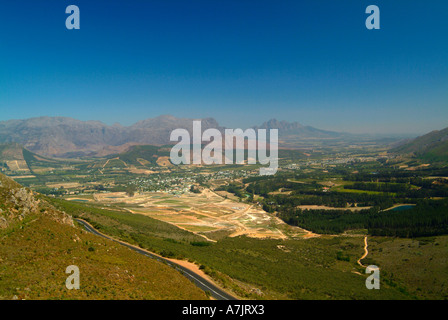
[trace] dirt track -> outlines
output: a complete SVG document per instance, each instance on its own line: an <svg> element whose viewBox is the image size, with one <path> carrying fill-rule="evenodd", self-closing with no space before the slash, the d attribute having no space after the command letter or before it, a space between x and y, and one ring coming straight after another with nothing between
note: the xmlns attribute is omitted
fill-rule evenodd
<svg viewBox="0 0 448 320"><path fill-rule="evenodd" d="M357 262L361 267L365 268L367 266L365 266L361 263L361 259L362 261L368 254L368 249L367 236L365 236L364 241L364 251L365 251L363 255Z"/></svg>

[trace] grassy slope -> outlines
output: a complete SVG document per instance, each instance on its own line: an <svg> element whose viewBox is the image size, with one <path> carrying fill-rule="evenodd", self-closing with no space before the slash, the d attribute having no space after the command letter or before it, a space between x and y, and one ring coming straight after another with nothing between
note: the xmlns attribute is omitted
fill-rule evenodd
<svg viewBox="0 0 448 320"><path fill-rule="evenodd" d="M19 144L13 143L9 144L0 144L0 161L13 160L24 160L22 152L22 148Z"/></svg>
<svg viewBox="0 0 448 320"><path fill-rule="evenodd" d="M244 237L226 238L207 246L194 246L181 229L171 231L171 236L164 230L159 237L156 225L163 230L161 222L141 215L93 209L83 204L62 202L58 203L68 212L81 215L105 233L116 236L167 256L190 259L197 262L205 267L205 271L223 285L243 297L258 299L403 299L414 298L398 287L384 284L381 290L366 290L365 283L366 276L353 273L354 271L365 273L355 262L363 254L363 237L326 237L304 240L261 240ZM349 257L349 261L337 260L338 252L345 257ZM171 242L170 237L177 239Z"/></svg>
<svg viewBox="0 0 448 320"><path fill-rule="evenodd" d="M15 296L20 299L188 299L207 299L206 295L178 272L163 264L150 259L108 240L86 233L81 227L77 228L58 222L45 212L38 211L27 214L23 220L8 219L9 226L0 230L0 299L11 299ZM11 188L19 188L18 184L0 174L0 201L2 210L0 216L8 218L16 208L8 202ZM81 290L66 290L65 283L67 276L64 271L68 265L77 265L80 269ZM44 208L45 204L42 200L39 208Z"/></svg>
<svg viewBox="0 0 448 320"><path fill-rule="evenodd" d="M138 167L142 167L142 165L138 159L143 159L149 162L147 166L158 166L156 162L159 156L170 156L169 151L166 151L166 149L160 147L148 145L144 145L140 146L135 146L131 147L129 151L117 155L109 156L112 158L117 157L121 160L125 161L129 165L133 165Z"/></svg>
<svg viewBox="0 0 448 320"><path fill-rule="evenodd" d="M438 237L433 237L414 239L403 239L376 237L369 238L369 256L363 263L375 264L382 267L388 272L387 277L392 283L398 287L406 288L409 293L421 299L448 299L448 236L440 236Z"/></svg>
<svg viewBox="0 0 448 320"><path fill-rule="evenodd" d="M434 131L427 134L419 137L404 145L398 147L392 150L393 152L404 153L414 153L418 157L424 160L431 161L441 161L446 162L448 158L448 128L438 131Z"/></svg>
<svg viewBox="0 0 448 320"><path fill-rule="evenodd" d="M25 223L7 236L1 239L0 246L0 298L10 299L15 295L20 299L202 299L206 299L205 294L180 274L169 267L143 256L112 242L56 222L44 216L39 216L36 220ZM79 266L81 286L80 290L67 290L65 286L65 268L70 265Z"/></svg>

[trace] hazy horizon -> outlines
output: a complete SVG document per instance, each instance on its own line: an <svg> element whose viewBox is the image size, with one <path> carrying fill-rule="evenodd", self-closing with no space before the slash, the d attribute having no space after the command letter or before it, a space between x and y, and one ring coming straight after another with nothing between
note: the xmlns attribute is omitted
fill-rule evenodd
<svg viewBox="0 0 448 320"><path fill-rule="evenodd" d="M432 131L445 129L448 125L440 128L435 128L426 132L390 132L386 133L362 131L350 131L335 127L335 129L324 127L320 127L310 124L292 120L279 119L274 117L260 121L260 122L249 125L237 126L230 121L225 122L213 117L208 117L215 119L220 126L228 128L242 128L244 129L262 125L263 123L274 119L280 121L285 121L289 123L294 123L296 122L304 126L309 126L317 129L336 132L354 134L391 137L414 137L428 133ZM152 117L141 119L134 122L124 124L119 121L111 122L104 121L101 119L82 119L69 116L65 116L59 115L55 116L43 115L34 117L26 118L0 119L0 122L29 120L39 118L68 118L86 122L91 121L96 122L100 122L108 126L119 125L124 127L128 127L133 125L140 121L148 119L152 119L164 116L172 116L176 118L199 119L204 119L207 117L182 117L171 114L160 114Z"/></svg>

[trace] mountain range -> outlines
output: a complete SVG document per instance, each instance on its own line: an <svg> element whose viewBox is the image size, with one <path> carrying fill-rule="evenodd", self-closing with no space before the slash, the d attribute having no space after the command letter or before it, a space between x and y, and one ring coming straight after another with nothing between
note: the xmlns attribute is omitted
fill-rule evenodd
<svg viewBox="0 0 448 320"><path fill-rule="evenodd" d="M259 126L255 126L254 129L268 129L266 130L274 129L278 129L280 135L284 136L288 136L292 135L302 139L312 138L313 139L317 139L321 138L324 139L328 139L339 138L348 135L348 134L318 129L311 126L306 126L296 122L279 121L276 119L272 119Z"/></svg>
<svg viewBox="0 0 448 320"><path fill-rule="evenodd" d="M157 117L140 121L130 126L123 126L119 124L108 125L98 121L84 121L63 117L41 117L22 120L12 120L0 122L0 143L19 143L29 150L44 156L66 158L75 158L85 156L103 156L124 152L134 145L153 145L158 146L170 144L169 140L171 131L178 128L185 128L191 133L193 119L179 118L167 115ZM309 126L304 126L296 122L289 122L272 119L253 129L279 129L279 140L298 141L310 139L336 139L345 136L340 133L322 130ZM204 118L202 122L202 129L215 128L223 132L225 128L212 118Z"/></svg>

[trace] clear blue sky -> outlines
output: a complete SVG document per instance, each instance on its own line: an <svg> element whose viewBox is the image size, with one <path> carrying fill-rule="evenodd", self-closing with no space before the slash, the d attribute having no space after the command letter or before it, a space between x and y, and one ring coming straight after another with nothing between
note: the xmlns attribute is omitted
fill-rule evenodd
<svg viewBox="0 0 448 320"><path fill-rule="evenodd" d="M221 124L231 127L245 127L255 125L271 118L298 122L324 129L354 132L421 133L448 126L448 1L358 0L301 1L209 0L200 1L142 0L113 1L109 0L17 0L0 2L0 120L19 119L37 116L68 116L83 120L99 120L111 124L115 122L128 125L145 118L166 114L182 117L215 117ZM365 8L372 3L380 7L381 13L381 30L368 31L365 27ZM81 30L65 29L65 8L72 4L78 5L81 12Z"/></svg>

